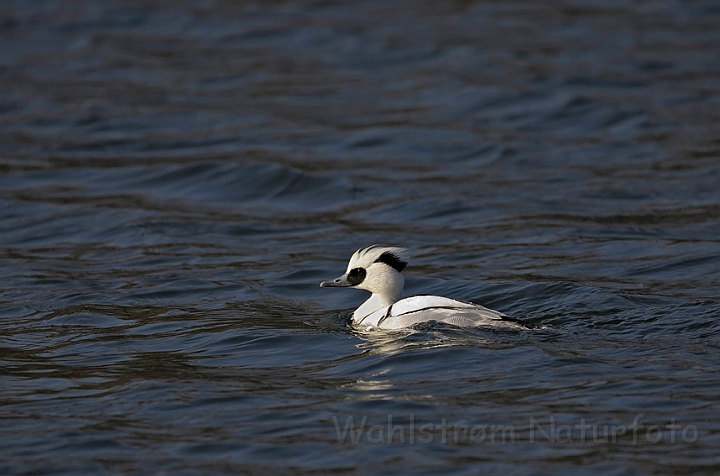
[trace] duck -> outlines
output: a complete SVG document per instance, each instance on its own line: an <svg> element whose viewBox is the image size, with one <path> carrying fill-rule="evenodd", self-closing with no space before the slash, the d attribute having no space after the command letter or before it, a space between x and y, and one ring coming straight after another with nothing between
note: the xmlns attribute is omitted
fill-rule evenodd
<svg viewBox="0 0 720 476"><path fill-rule="evenodd" d="M433 295L420 295L401 299L404 285L404 278L402 272L408 264L407 259L408 251L404 248L374 245L356 250L349 260L346 272L340 277L320 283L320 287L354 288L369 291L372 295L352 313L352 325L364 329L385 329L389 330L407 328L419 323L434 321L445 323L460 327L488 326L509 329L527 329L529 326L500 312L476 304Z"/></svg>

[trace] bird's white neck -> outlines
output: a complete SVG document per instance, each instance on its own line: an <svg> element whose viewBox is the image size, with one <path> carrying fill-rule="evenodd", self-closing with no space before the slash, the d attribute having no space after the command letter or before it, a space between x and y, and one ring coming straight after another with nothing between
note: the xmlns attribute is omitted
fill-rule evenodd
<svg viewBox="0 0 720 476"><path fill-rule="evenodd" d="M393 271L395 275L390 279L386 276L380 291L373 292L370 298L363 303L353 314L353 319L356 323L360 321L369 314L389 306L400 300L404 284L404 280L401 274Z"/></svg>

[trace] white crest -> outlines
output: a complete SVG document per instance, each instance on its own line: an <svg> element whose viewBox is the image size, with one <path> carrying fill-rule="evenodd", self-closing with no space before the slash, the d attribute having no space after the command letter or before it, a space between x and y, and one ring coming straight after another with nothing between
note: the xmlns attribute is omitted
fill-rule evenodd
<svg viewBox="0 0 720 476"><path fill-rule="evenodd" d="M355 268L368 268L374 263L380 260L383 255L391 261L395 261L403 267L407 264L407 256L408 252L405 248L395 247L384 247L373 245L366 248L357 250L352 256L348 265L347 272Z"/></svg>

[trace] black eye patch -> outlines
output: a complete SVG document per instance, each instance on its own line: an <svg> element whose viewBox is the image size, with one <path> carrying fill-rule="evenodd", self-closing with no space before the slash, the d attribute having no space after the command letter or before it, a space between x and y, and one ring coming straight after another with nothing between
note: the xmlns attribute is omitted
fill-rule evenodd
<svg viewBox="0 0 720 476"><path fill-rule="evenodd" d="M366 270L362 268L354 268L348 273L347 278L351 285L356 286L363 282L366 276Z"/></svg>

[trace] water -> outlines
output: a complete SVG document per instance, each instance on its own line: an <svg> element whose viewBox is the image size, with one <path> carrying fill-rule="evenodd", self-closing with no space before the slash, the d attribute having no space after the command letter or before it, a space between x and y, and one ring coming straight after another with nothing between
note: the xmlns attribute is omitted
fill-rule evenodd
<svg viewBox="0 0 720 476"><path fill-rule="evenodd" d="M720 10L714 1L388 2L122 2L5 0L0 6L0 373L0 474L717 474L720 470L720 304L717 297L720 280ZM367 296L356 290L319 289L318 283L341 274L352 251L374 243L409 247L414 257L406 271L406 294L437 294L480 303L545 328L531 332L470 330L432 324L397 333L362 335L347 325L349 313Z"/></svg>

